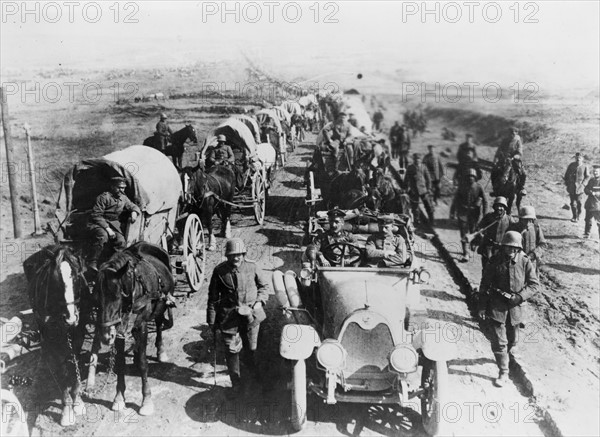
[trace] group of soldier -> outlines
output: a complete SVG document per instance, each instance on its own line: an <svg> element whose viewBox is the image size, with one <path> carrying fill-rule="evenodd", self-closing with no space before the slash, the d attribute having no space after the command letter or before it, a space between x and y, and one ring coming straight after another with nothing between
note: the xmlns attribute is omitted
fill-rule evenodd
<svg viewBox="0 0 600 437"><path fill-rule="evenodd" d="M538 271L545 240L533 206L520 207L518 218L510 215L506 198L499 196L494 199L491 212L487 213L487 199L479 181L482 176L472 135L467 135L466 141L459 146L457 156L459 163L454 180L457 187L450 211L450 219L457 219L462 241L463 261L467 260L469 245L481 255L482 277L478 294L478 316L492 324L492 348L500 372L493 384L501 387L508 381L510 360L515 354L524 320L522 304L536 294L539 288ZM246 250L243 240L235 238L227 241L225 251L226 260L214 269L209 287L207 321L213 333L218 327L227 350L227 363L234 394L241 389L240 353L244 349L247 367L259 379L255 358L259 328L266 315L263 308L268 298L270 283L255 263L245 259ZM92 236L92 257L89 264L93 270L103 247L109 240L116 249L124 248L125 242L119 219L124 212L129 214L129 221L135 221L140 213L139 208L125 196L126 180L118 177L111 180L111 189L96 198L88 228ZM595 165L591 173L581 154L577 153L565 172L564 179L570 197L573 222L579 222L582 211L583 196L587 194L584 237L589 237L594 219L600 235L600 165ZM379 232L369 237L365 250L367 265L375 267L410 267L414 255L409 241L393 232L394 216L382 215L378 217ZM430 193L436 203L440 195L439 184L443 175L443 167L431 144L423 161L420 154L413 154L413 163L406 168L409 191L416 206L422 201L432 224L434 213ZM355 243L353 235L344 229L346 213L338 209L328 211L329 229L318 235L306 249L302 259L317 261L325 267L332 261L323 255L323 249L335 243ZM525 178L522 162L523 146L516 129L511 129L511 134L497 152L496 159L511 159L522 183L519 188L523 191ZM323 128L323 145L337 155L339 145L350 137L344 113ZM217 145L206 159L214 164L233 160L233 155L223 136L219 136ZM397 128L391 136L393 146L402 136Z"/></svg>

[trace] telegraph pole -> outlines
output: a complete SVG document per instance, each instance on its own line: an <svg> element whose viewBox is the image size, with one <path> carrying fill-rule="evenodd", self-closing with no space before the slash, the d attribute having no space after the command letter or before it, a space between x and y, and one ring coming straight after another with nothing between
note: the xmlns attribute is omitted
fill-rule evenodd
<svg viewBox="0 0 600 437"><path fill-rule="evenodd" d="M11 202L13 222L14 238L21 238L22 234L19 210L19 202L16 172L13 168L14 156L14 151L11 140L8 107L4 88L0 86L0 99L1 117L3 126L5 147L6 147L6 155L8 179Z"/></svg>

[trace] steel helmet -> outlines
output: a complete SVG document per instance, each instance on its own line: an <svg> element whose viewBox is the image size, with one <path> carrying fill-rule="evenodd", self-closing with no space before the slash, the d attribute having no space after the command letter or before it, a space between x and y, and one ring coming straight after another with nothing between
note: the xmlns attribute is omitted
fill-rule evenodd
<svg viewBox="0 0 600 437"><path fill-rule="evenodd" d="M520 233L515 231L509 231L507 232L506 232L502 239L501 245L504 246L513 247L517 248L522 249L522 237Z"/></svg>
<svg viewBox="0 0 600 437"><path fill-rule="evenodd" d="M220 142L226 142L226 136L222 134L221 134L217 136L217 141Z"/></svg>
<svg viewBox="0 0 600 437"><path fill-rule="evenodd" d="M476 178L478 177L476 169L472 168L470 168L467 174L468 178L470 176L472 176Z"/></svg>
<svg viewBox="0 0 600 437"><path fill-rule="evenodd" d="M166 120L168 118L166 114L165 113L161 113L160 115L160 119L162 120Z"/></svg>
<svg viewBox="0 0 600 437"><path fill-rule="evenodd" d="M508 207L507 199L505 197L499 196L500 197L496 197L493 204L494 206L499 204L504 206L505 208L509 208Z"/></svg>
<svg viewBox="0 0 600 437"><path fill-rule="evenodd" d="M536 218L535 210L533 206L525 206L521 208L520 207L519 214L520 218L525 219L531 219L535 220Z"/></svg>
<svg viewBox="0 0 600 437"><path fill-rule="evenodd" d="M226 243L226 247L225 254L226 256L238 254L246 254L246 249L245 244L243 240L239 238L231 238Z"/></svg>

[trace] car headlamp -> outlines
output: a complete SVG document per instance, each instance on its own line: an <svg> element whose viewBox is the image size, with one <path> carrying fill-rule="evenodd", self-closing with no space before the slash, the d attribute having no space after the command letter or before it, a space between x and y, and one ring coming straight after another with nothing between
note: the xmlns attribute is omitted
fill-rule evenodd
<svg viewBox="0 0 600 437"><path fill-rule="evenodd" d="M327 369L341 369L345 365L346 357L346 351L337 340L326 339L317 350L317 359L320 364Z"/></svg>
<svg viewBox="0 0 600 437"><path fill-rule="evenodd" d="M389 360L391 368L397 372L402 373L409 373L415 371L418 365L418 354L412 346L408 345L399 345L390 353Z"/></svg>
<svg viewBox="0 0 600 437"><path fill-rule="evenodd" d="M427 270L423 269L418 272L419 282L424 284L428 284L430 280L431 276L430 272Z"/></svg>

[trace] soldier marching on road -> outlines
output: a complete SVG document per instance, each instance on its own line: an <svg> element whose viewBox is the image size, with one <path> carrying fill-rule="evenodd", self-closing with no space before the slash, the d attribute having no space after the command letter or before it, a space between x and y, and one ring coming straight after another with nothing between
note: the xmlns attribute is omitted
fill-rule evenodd
<svg viewBox="0 0 600 437"><path fill-rule="evenodd" d="M582 198L584 194L584 189L591 176L590 173L589 167L583 163L583 156L578 152L574 155L575 162L570 163L564 176L564 180L570 199L570 205L572 213L572 217L571 221L575 222L579 221L582 210Z"/></svg>
<svg viewBox="0 0 600 437"><path fill-rule="evenodd" d="M529 258L522 251L521 235L515 231L507 231L502 240L502 250L490 260L484 271L480 286L481 292L478 305L478 315L483 320L488 319L492 326L492 348L499 370L499 376L493 383L500 388L508 382L510 357L515 355L517 345L519 341L520 329L524 327L523 303L530 299L538 291L539 282L535 269Z"/></svg>
<svg viewBox="0 0 600 437"><path fill-rule="evenodd" d="M468 180L464 183L460 184L453 200L450 210L450 219L453 220L458 217L458 222L461 238L463 256L461 262L467 262L467 246L466 235L474 232L481 216L487 214L487 200L482 187L477 181L477 173L475 169L470 169L468 175Z"/></svg>
<svg viewBox="0 0 600 437"><path fill-rule="evenodd" d="M518 221L518 219L507 214L507 202L506 198L500 196L495 199L493 205L494 211L485 215L477 226L477 230L481 231L481 235L471 242L472 250L474 245L479 245L478 252L482 258L482 270L485 270L486 266L491 258L497 253L505 233L509 230L511 225L515 225Z"/></svg>
<svg viewBox="0 0 600 437"><path fill-rule="evenodd" d="M422 201L428 216L428 221L431 226L434 222L434 208L431 201L431 176L426 166L422 164L421 155L416 152L413 156L413 164L407 167L406 179L409 189L409 193L414 219L417 224L420 220L419 201Z"/></svg>
<svg viewBox="0 0 600 437"><path fill-rule="evenodd" d="M590 238L590 234L592 225L592 220L595 220L598 228L598 233L600 238L600 165L594 165L593 176L588 182L584 190L585 194L588 196L584 206L586 210L584 235L583 238Z"/></svg>
<svg viewBox="0 0 600 437"><path fill-rule="evenodd" d="M444 168L439 155L434 152L434 145L428 145L428 152L423 159L423 163L429 171L431 178L433 194L433 199L436 206L438 205L438 201L441 196L441 180L444 175Z"/></svg>
<svg viewBox="0 0 600 437"><path fill-rule="evenodd" d="M545 237L536 217L534 206L525 206L520 209L519 214L519 222L516 226L516 230L522 235L523 248L524 252L530 259L536 271L536 274L539 273L539 268L541 261L543 250L546 245Z"/></svg>
<svg viewBox="0 0 600 437"><path fill-rule="evenodd" d="M255 377L259 377L256 364L256 352L260 323L267 318L263 308L268 299L270 284L262 270L257 267L255 263L245 259L246 249L243 240L236 237L227 241L225 254L228 260L215 267L210 281L207 308L207 322L214 334L217 327L221 331L223 341L227 349L226 360L234 394L238 394L241 388L242 380L239 355L243 348L246 352L247 362Z"/></svg>

